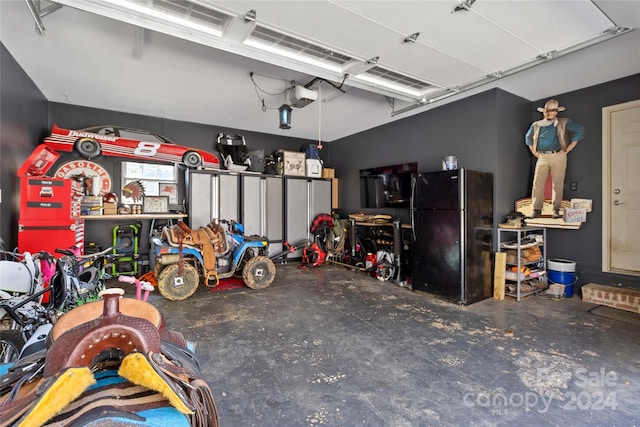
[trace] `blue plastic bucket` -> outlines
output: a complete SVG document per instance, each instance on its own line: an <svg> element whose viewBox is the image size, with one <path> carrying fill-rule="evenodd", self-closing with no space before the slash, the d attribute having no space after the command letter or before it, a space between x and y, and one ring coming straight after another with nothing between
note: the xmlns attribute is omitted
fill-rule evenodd
<svg viewBox="0 0 640 427"><path fill-rule="evenodd" d="M575 272L576 265L574 261L563 259L550 259L547 264L548 272L547 271L549 284L557 284L564 285L564 295L567 299L573 297L573 287L577 280Z"/></svg>

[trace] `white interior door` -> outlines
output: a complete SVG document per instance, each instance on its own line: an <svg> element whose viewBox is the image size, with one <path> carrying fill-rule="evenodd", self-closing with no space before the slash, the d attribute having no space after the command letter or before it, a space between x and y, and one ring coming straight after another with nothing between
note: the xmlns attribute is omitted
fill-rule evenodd
<svg viewBox="0 0 640 427"><path fill-rule="evenodd" d="M603 108L603 271L625 274L640 275L640 100Z"/></svg>

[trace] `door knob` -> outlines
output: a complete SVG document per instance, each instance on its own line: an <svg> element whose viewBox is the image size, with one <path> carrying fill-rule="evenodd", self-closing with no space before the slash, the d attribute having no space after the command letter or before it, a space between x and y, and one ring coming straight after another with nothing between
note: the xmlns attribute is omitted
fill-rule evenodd
<svg viewBox="0 0 640 427"><path fill-rule="evenodd" d="M613 192L615 194L620 194L621 190L620 192L620 189L614 189Z"/></svg>
<svg viewBox="0 0 640 427"><path fill-rule="evenodd" d="M615 205L621 205L622 203L622 202L618 200L614 200L613 203Z"/></svg>

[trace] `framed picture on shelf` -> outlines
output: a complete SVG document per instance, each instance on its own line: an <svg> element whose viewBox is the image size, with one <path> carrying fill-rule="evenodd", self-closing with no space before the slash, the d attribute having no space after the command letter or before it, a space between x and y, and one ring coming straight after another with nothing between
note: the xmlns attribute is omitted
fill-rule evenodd
<svg viewBox="0 0 640 427"><path fill-rule="evenodd" d="M176 183L165 183L161 182L159 185L159 196L167 196L169 199L169 204L173 205L178 204L178 189Z"/></svg>
<svg viewBox="0 0 640 427"><path fill-rule="evenodd" d="M142 213L168 213L169 209L169 196L144 196L142 204Z"/></svg>

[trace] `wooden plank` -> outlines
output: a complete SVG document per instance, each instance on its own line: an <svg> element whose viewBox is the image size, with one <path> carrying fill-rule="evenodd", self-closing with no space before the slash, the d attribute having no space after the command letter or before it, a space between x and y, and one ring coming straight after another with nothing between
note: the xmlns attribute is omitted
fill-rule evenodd
<svg viewBox="0 0 640 427"><path fill-rule="evenodd" d="M506 252L496 252L495 255L494 278L494 299L500 300L504 300L505 296L505 283L506 261Z"/></svg>

